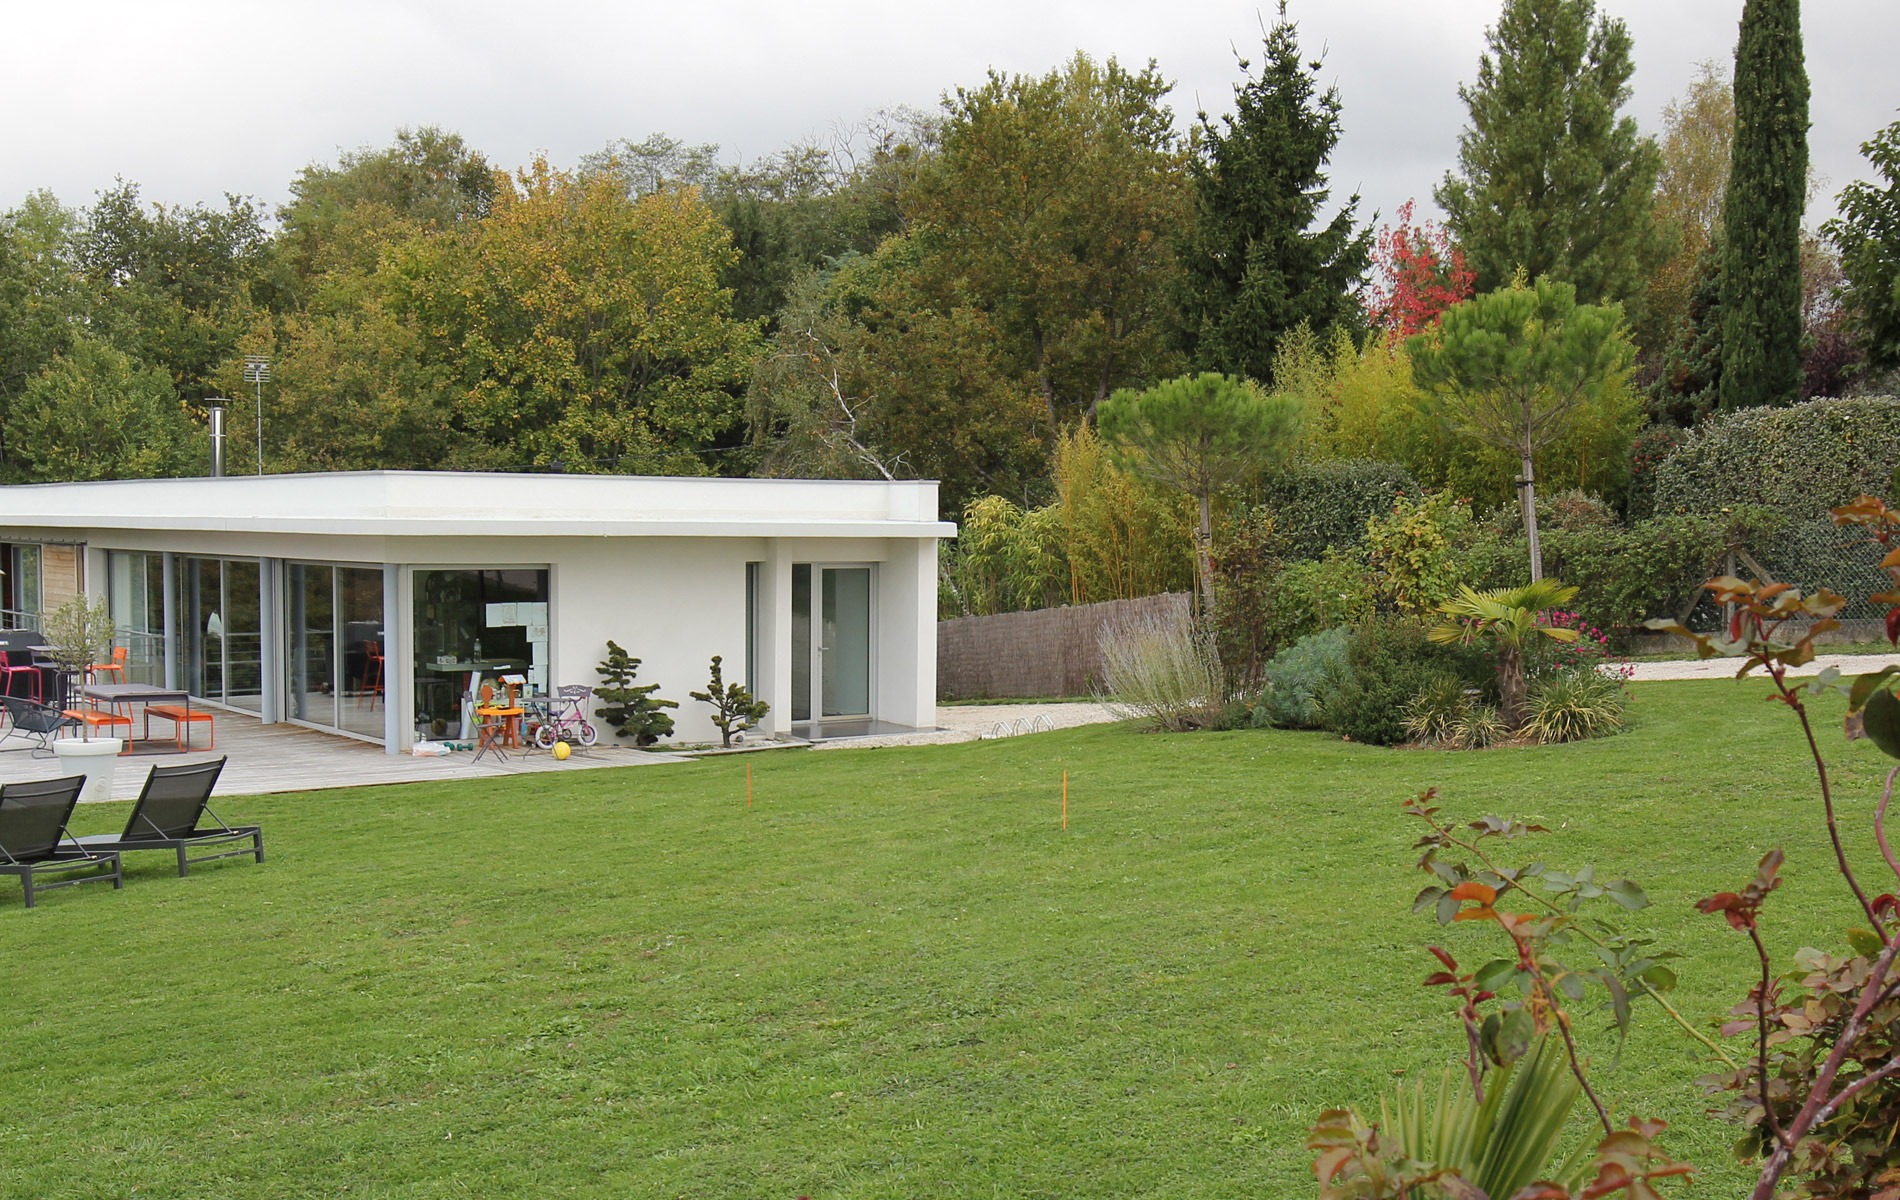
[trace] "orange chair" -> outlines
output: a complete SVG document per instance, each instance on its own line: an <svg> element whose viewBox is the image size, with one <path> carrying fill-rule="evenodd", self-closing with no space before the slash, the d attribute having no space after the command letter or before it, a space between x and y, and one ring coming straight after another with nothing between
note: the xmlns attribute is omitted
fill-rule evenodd
<svg viewBox="0 0 1900 1200"><path fill-rule="evenodd" d="M125 647L115 647L112 651L112 662L105 664L92 664L86 669L87 682L97 682L97 676L108 672L115 676L114 682L125 682L126 668L130 651Z"/></svg>
<svg viewBox="0 0 1900 1200"><path fill-rule="evenodd" d="M375 706L376 701L384 696L384 680L385 656L381 646L376 640L366 640L364 646L366 659L362 691L359 695L359 706L366 697L371 707Z"/></svg>
<svg viewBox="0 0 1900 1200"><path fill-rule="evenodd" d="M497 704L493 685L484 683L481 688L478 704L476 708L478 742L476 762L486 753L492 752L505 760L504 747L518 747L520 743L520 726L525 711L515 700L515 688L511 685L507 686L505 702Z"/></svg>

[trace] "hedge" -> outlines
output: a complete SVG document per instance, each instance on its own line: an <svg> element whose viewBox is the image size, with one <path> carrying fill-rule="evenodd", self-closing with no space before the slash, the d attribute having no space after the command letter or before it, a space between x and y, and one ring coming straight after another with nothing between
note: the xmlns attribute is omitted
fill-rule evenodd
<svg viewBox="0 0 1900 1200"><path fill-rule="evenodd" d="M1712 513L1743 504L1762 505L1804 520L1823 517L1827 509L1850 502L1861 494L1887 494L1900 461L1900 398L1886 396L1845 399L1821 399L1788 408L1756 408L1718 416L1695 430L1655 472L1654 508L1657 513Z"/></svg>
<svg viewBox="0 0 1900 1200"><path fill-rule="evenodd" d="M1270 474L1259 487L1258 502L1273 514L1284 556L1290 560L1319 559L1331 547L1351 548L1364 540L1368 517L1389 513L1398 493L1417 494L1421 485L1404 467L1391 463L1362 460L1338 460L1296 465Z"/></svg>
<svg viewBox="0 0 1900 1200"><path fill-rule="evenodd" d="M1629 525L1548 530L1541 537L1546 574L1582 589L1573 607L1589 622L1606 631L1631 629L1650 617L1675 617L1697 596L1702 585L1720 567L1724 553L1733 545L1756 549L1777 543L1791 522L1767 510L1751 507L1729 514L1710 516L1668 515ZM1487 533L1462 553L1466 580L1478 588L1519 586L1528 578L1528 554L1522 534Z"/></svg>

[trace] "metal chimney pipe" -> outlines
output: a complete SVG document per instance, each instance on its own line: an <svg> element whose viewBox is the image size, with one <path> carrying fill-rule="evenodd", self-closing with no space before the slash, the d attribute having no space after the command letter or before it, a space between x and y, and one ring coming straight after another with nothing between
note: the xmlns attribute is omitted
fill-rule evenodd
<svg viewBox="0 0 1900 1200"><path fill-rule="evenodd" d="M211 446L211 477L220 478L225 475L225 419L226 411L222 403L212 403L208 409Z"/></svg>

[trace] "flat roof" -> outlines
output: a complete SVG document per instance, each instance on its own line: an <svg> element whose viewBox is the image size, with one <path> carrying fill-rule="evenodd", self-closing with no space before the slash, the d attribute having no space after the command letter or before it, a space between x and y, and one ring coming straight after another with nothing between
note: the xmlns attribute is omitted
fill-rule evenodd
<svg viewBox="0 0 1900 1200"><path fill-rule="evenodd" d="M394 471L372 471L14 485L0 487L0 527L52 530L176 530L317 535L427 536L872 537L937 538L955 536L955 524L937 519L937 482Z"/></svg>

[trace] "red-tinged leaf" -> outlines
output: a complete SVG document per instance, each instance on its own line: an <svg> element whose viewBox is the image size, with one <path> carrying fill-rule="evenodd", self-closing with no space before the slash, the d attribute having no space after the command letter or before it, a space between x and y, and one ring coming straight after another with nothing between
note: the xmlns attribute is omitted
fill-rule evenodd
<svg viewBox="0 0 1900 1200"><path fill-rule="evenodd" d="M1320 1181L1330 1183L1338 1173L1354 1156L1354 1149L1341 1147L1325 1151L1319 1155L1314 1164L1315 1175Z"/></svg>
<svg viewBox="0 0 1900 1200"><path fill-rule="evenodd" d="M1605 1163L1600 1168L1597 1176L1582 1194L1586 1197L1599 1197L1627 1187L1631 1180L1630 1174L1626 1168L1616 1163Z"/></svg>
<svg viewBox="0 0 1900 1200"><path fill-rule="evenodd" d="M1762 888L1764 892L1773 889L1778 883L1777 874L1785 859L1783 851L1777 847L1766 853L1760 861L1755 886Z"/></svg>
<svg viewBox="0 0 1900 1200"><path fill-rule="evenodd" d="M1524 1186L1510 1196L1509 1200L1571 1200L1571 1193L1568 1189L1549 1182L1539 1181Z"/></svg>
<svg viewBox="0 0 1900 1200"><path fill-rule="evenodd" d="M1462 910L1456 914L1453 921L1460 922L1475 920L1486 920L1495 919L1498 915L1495 910L1489 907Z"/></svg>
<svg viewBox="0 0 1900 1200"><path fill-rule="evenodd" d="M1435 972L1427 977L1423 982L1422 986L1430 987L1441 986L1458 982L1458 976L1445 972Z"/></svg>
<svg viewBox="0 0 1900 1200"><path fill-rule="evenodd" d="M1475 900L1487 906L1494 902L1498 894L1496 889L1476 881L1467 881L1451 889L1450 894L1456 900Z"/></svg>
<svg viewBox="0 0 1900 1200"><path fill-rule="evenodd" d="M1879 565L1883 569L1892 569L1900 566L1900 549L1894 549L1884 556Z"/></svg>
<svg viewBox="0 0 1900 1200"><path fill-rule="evenodd" d="M1739 610L1732 616L1728 630L1729 641L1740 641L1742 628L1743 613Z"/></svg>
<svg viewBox="0 0 1900 1200"><path fill-rule="evenodd" d="M1428 947L1429 952L1435 957L1450 971L1456 971L1459 967L1454 958L1440 947L1434 945Z"/></svg>
<svg viewBox="0 0 1900 1200"><path fill-rule="evenodd" d="M1900 645L1900 608L1895 608L1890 610L1885 619L1886 632L1891 644Z"/></svg>

